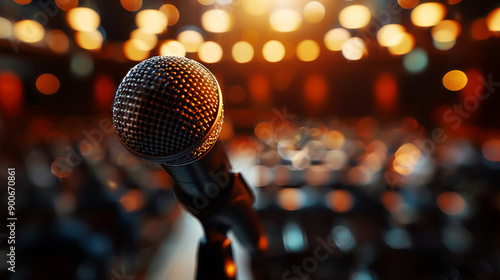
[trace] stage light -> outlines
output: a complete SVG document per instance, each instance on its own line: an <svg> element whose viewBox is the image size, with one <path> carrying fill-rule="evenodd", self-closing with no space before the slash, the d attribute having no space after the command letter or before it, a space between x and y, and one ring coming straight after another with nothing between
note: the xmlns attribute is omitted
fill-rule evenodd
<svg viewBox="0 0 500 280"><path fill-rule="evenodd" d="M8 19L1 17L0 18L0 39L5 39L11 36L12 32L12 24Z"/></svg>
<svg viewBox="0 0 500 280"><path fill-rule="evenodd" d="M440 210L444 213L448 215L457 215L463 212L465 208L465 201L462 196L457 193L449 191L447 192L441 193L437 198L437 204Z"/></svg>
<svg viewBox="0 0 500 280"><path fill-rule="evenodd" d="M326 33L324 37L324 41L326 48L332 51L338 51L342 50L342 48L343 44L352 36L348 30L341 28L335 28L330 30Z"/></svg>
<svg viewBox="0 0 500 280"><path fill-rule="evenodd" d="M379 29L376 36L377 38L378 43L382 46L383 46L387 47L396 45L398 42L398 34L406 32L406 31L405 27L399 24L389 24L384 26Z"/></svg>
<svg viewBox="0 0 500 280"><path fill-rule="evenodd" d="M307 3L304 8L303 11L304 19L309 22L312 23L317 23L321 21L324 17L325 13L325 9L323 5L319 2L315 1L310 1L312 2Z"/></svg>
<svg viewBox="0 0 500 280"><path fill-rule="evenodd" d="M75 34L75 40L78 46L79 46L84 49L91 50L93 50L100 49L102 45L103 41L103 37L101 33L97 30L96 30L85 32L81 31L77 31Z"/></svg>
<svg viewBox="0 0 500 280"><path fill-rule="evenodd" d="M136 44L138 49L146 51L152 50L156 45L157 43L157 38L156 34L145 32L144 30L140 29L136 29L132 31L130 35L130 39Z"/></svg>
<svg viewBox="0 0 500 280"><path fill-rule="evenodd" d="M49 47L54 53L58 54L62 54L67 52L69 48L69 41L68 37L63 31L54 29L48 32L46 37L47 43Z"/></svg>
<svg viewBox="0 0 500 280"><path fill-rule="evenodd" d="M343 44L342 49L342 53L345 58L349 60L358 60L362 58L366 52L366 46L364 42L361 38L357 37L354 37L349 39Z"/></svg>
<svg viewBox="0 0 500 280"><path fill-rule="evenodd" d="M285 49L284 45L280 42L275 40L272 40L265 43L262 50L262 53L265 59L270 62L276 62L280 61L284 58L285 54Z"/></svg>
<svg viewBox="0 0 500 280"><path fill-rule="evenodd" d="M100 18L96 11L89 8L83 7L78 7L72 9L67 13L66 18L68 25L73 29L79 31L96 31L99 26L100 22Z"/></svg>
<svg viewBox="0 0 500 280"><path fill-rule="evenodd" d="M460 34L462 29L460 24L458 21L452 20L444 20L439 23L433 27L432 26L431 32L433 39L434 40L440 42L448 42L455 41Z"/></svg>
<svg viewBox="0 0 500 280"><path fill-rule="evenodd" d="M500 140L495 139L485 142L482 146L482 152L484 157L488 160L492 162L500 162Z"/></svg>
<svg viewBox="0 0 500 280"><path fill-rule="evenodd" d="M246 63L252 60L254 54L254 50L251 44L247 42L243 41L238 41L240 42L235 43L232 48L232 55L234 60L239 63Z"/></svg>
<svg viewBox="0 0 500 280"><path fill-rule="evenodd" d="M59 80L56 76L46 73L48 74L43 74L38 77L36 81L36 88L43 94L47 95L51 95L55 93L59 90L60 86L60 84Z"/></svg>
<svg viewBox="0 0 500 280"><path fill-rule="evenodd" d="M124 44L123 46L123 50L126 57L131 60L136 61L140 61L146 59L149 55L149 51L139 49L135 43L131 40L127 40Z"/></svg>
<svg viewBox="0 0 500 280"><path fill-rule="evenodd" d="M128 11L132 12L136 12L137 11L142 7L143 3L143 1L141 0L120 0L120 2L123 8Z"/></svg>
<svg viewBox="0 0 500 280"><path fill-rule="evenodd" d="M405 32L401 32L403 33L396 34L394 39L396 43L395 45L392 45L388 47L390 53L394 55L401 55L406 54L412 51L415 45L415 39L413 35L409 33Z"/></svg>
<svg viewBox="0 0 500 280"><path fill-rule="evenodd" d="M411 15L411 20L414 25L422 27L427 27L434 26L445 18L446 14L446 8L443 4L435 2L424 3L419 5L412 10Z"/></svg>
<svg viewBox="0 0 500 280"><path fill-rule="evenodd" d="M403 60L403 64L406 70L411 73L419 73L423 71L427 67L428 63L428 56L425 50L421 48L416 48L404 56Z"/></svg>
<svg viewBox="0 0 500 280"><path fill-rule="evenodd" d="M320 46L315 41L311 40L302 40L297 46L296 52L299 59L303 61L312 61L318 58L320 53Z"/></svg>
<svg viewBox="0 0 500 280"><path fill-rule="evenodd" d="M355 29L365 27L369 22L371 18L371 14L369 9L365 6L361 5L352 5L342 9L339 15L339 21L342 26L349 29Z"/></svg>
<svg viewBox="0 0 500 280"><path fill-rule="evenodd" d="M13 27L13 30L16 37L23 42L30 43L35 43L40 41L44 38L45 34L45 30L41 24L33 20L22 20L15 23Z"/></svg>
<svg viewBox="0 0 500 280"><path fill-rule="evenodd" d="M297 30L301 25L302 21L302 17L300 13L295 10L291 9L280 9L275 11L271 14L269 19L271 28L276 31L281 32L291 32Z"/></svg>
<svg viewBox="0 0 500 280"><path fill-rule="evenodd" d="M217 33L221 33L229 31L232 27L234 21L232 14L225 10L219 9L214 9L206 11L201 18L202 25L204 29L210 32Z"/></svg>
<svg viewBox="0 0 500 280"><path fill-rule="evenodd" d="M186 54L186 50L183 44L178 41L174 40L167 40L161 45L160 50L160 55L164 56L168 55L185 56Z"/></svg>
<svg viewBox="0 0 500 280"><path fill-rule="evenodd" d="M182 31L177 37L177 40L183 44L187 52L197 52L200 45L204 41L203 37L201 33L197 31L192 29Z"/></svg>
<svg viewBox="0 0 500 280"><path fill-rule="evenodd" d="M492 32L489 29L487 23L486 18L479 18L474 21L471 28L471 33L472 37L476 40L484 40L489 38L492 36Z"/></svg>
<svg viewBox="0 0 500 280"><path fill-rule="evenodd" d="M168 20L165 14L157 10L149 9L139 11L136 16L136 25L142 29L146 32L158 34L163 32L166 28Z"/></svg>
<svg viewBox="0 0 500 280"><path fill-rule="evenodd" d="M206 41L199 46L198 55L200 59L204 62L209 63L215 63L221 60L223 53L223 51L221 47L218 43L211 41Z"/></svg>
<svg viewBox="0 0 500 280"><path fill-rule="evenodd" d="M467 85L468 79L465 73L459 70L452 70L445 74L442 80L443 84L448 90L453 91L458 91L462 89Z"/></svg>
<svg viewBox="0 0 500 280"><path fill-rule="evenodd" d="M486 18L486 22L489 30L492 31L500 31L500 8L497 8L489 13Z"/></svg>
<svg viewBox="0 0 500 280"><path fill-rule="evenodd" d="M78 0L55 0L56 5L62 10L64 11L68 11L72 9L77 7L78 5Z"/></svg>
<svg viewBox="0 0 500 280"><path fill-rule="evenodd" d="M245 12L251 15L262 15L268 12L269 12L270 6L271 8L272 1L266 0L242 0L242 6Z"/></svg>
<svg viewBox="0 0 500 280"><path fill-rule="evenodd" d="M165 4L161 6L159 10L164 13L167 17L167 25L170 26L174 25L178 22L180 15L179 10L174 5L170 4Z"/></svg>
<svg viewBox="0 0 500 280"><path fill-rule="evenodd" d="M419 1L420 0L398 0L398 3L402 8L407 9L411 9L418 5Z"/></svg>

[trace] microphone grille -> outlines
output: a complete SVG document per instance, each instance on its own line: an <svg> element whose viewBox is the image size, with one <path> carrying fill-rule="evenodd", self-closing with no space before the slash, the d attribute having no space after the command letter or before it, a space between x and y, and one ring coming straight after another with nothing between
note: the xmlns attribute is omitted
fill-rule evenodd
<svg viewBox="0 0 500 280"><path fill-rule="evenodd" d="M113 122L118 136L124 145L134 153L147 159L167 165L181 165L195 160L208 151L217 140L221 131L223 117L222 98L218 84L214 76L202 65L188 58L175 56L156 56L141 62L131 69L120 84L116 93L113 108Z"/></svg>

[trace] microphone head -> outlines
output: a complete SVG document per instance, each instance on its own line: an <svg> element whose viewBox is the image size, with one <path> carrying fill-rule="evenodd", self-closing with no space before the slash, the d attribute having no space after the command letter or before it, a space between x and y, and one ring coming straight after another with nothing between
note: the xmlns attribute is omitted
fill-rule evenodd
<svg viewBox="0 0 500 280"><path fill-rule="evenodd" d="M129 71L120 84L115 96L113 108L113 121L115 129L119 138L126 148L135 154L148 160L167 165L183 165L195 161L209 151L218 139L222 127L223 117L223 108L222 95L218 84L211 72L198 62L184 57L174 56L156 56L143 61L138 64Z"/></svg>

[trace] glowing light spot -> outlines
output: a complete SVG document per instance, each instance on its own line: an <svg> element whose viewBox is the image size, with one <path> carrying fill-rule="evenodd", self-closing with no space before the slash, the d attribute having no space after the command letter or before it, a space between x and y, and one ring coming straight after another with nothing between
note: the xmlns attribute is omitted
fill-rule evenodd
<svg viewBox="0 0 500 280"><path fill-rule="evenodd" d="M23 93L23 85L22 81L19 76L12 72L0 72L0 109L5 116L14 117L18 115L22 111Z"/></svg>
<svg viewBox="0 0 500 280"><path fill-rule="evenodd" d="M319 44L312 40L304 40L299 43L296 50L297 52L297 56L300 60L305 61L312 61L318 58L318 57L320 53L320 49Z"/></svg>
<svg viewBox="0 0 500 280"><path fill-rule="evenodd" d="M330 30L325 34L324 39L325 46L330 50L333 51L338 51L342 50L342 48L343 44L352 36L348 30L341 28L335 28Z"/></svg>
<svg viewBox="0 0 500 280"><path fill-rule="evenodd" d="M101 48L103 41L103 37L102 35L99 31L95 30L94 31L90 31L86 32L79 31L75 33L75 40L78 46L79 46L84 49L90 50L94 50L99 49Z"/></svg>
<svg viewBox="0 0 500 280"><path fill-rule="evenodd" d="M31 3L31 0L13 0L14 2L20 5L25 5Z"/></svg>
<svg viewBox="0 0 500 280"><path fill-rule="evenodd" d="M72 9L67 13L66 18L68 25L73 29L79 31L96 31L99 26L100 22L100 18L96 11L89 8L83 7L78 7Z"/></svg>
<svg viewBox="0 0 500 280"><path fill-rule="evenodd" d="M361 5L352 5L342 9L339 15L339 21L342 26L349 29L355 29L365 27L369 22L371 18L371 14L369 9L365 6Z"/></svg>
<svg viewBox="0 0 500 280"><path fill-rule="evenodd" d="M275 40L271 40L271 41L266 42L263 47L262 52L265 59L270 62L276 62L280 61L284 58L285 54L285 49L284 45L280 42Z"/></svg>
<svg viewBox="0 0 500 280"><path fill-rule="evenodd" d="M215 3L215 0L198 0L199 3L206 6L211 5Z"/></svg>
<svg viewBox="0 0 500 280"><path fill-rule="evenodd" d="M493 35L492 34L487 25L487 23L486 18L479 18L474 21L472 25L471 30L472 37L476 40L484 40L489 38Z"/></svg>
<svg viewBox="0 0 500 280"><path fill-rule="evenodd" d="M45 30L41 24L33 20L22 20L15 23L13 27L13 30L16 37L23 42L30 43L35 43L40 41L44 38L45 34Z"/></svg>
<svg viewBox="0 0 500 280"><path fill-rule="evenodd" d="M165 4L161 6L159 10L165 14L167 18L167 25L170 26L174 25L178 22L180 15L179 10L174 5L170 4Z"/></svg>
<svg viewBox="0 0 500 280"><path fill-rule="evenodd" d="M454 47L456 43L456 41L442 42L437 41L433 40L433 44L438 50L445 51L450 49Z"/></svg>
<svg viewBox="0 0 500 280"><path fill-rule="evenodd" d="M357 37L354 37L349 39L343 44L342 49L342 53L345 58L349 60L357 60L361 59L366 52L366 46L364 42L361 38Z"/></svg>
<svg viewBox="0 0 500 280"><path fill-rule="evenodd" d="M390 212L398 212L402 210L403 202L403 197L399 193L392 191L386 191L382 197L382 203L385 208Z"/></svg>
<svg viewBox="0 0 500 280"><path fill-rule="evenodd" d="M380 45L386 47L393 46L397 44L398 44L398 34L406 32L406 28L401 25L397 24L389 24L380 28L378 32L377 33L377 40Z"/></svg>
<svg viewBox="0 0 500 280"><path fill-rule="evenodd" d="M1 17L0 18L0 39L4 39L9 37L12 33L12 24L8 19Z"/></svg>
<svg viewBox="0 0 500 280"><path fill-rule="evenodd" d="M279 205L285 210L292 211L300 209L303 205L305 201L305 196L302 190L301 189L291 188L284 188L279 191L277 195Z"/></svg>
<svg viewBox="0 0 500 280"><path fill-rule="evenodd" d="M166 30L167 22L167 18L165 14L157 10L149 9L139 11L136 16L136 25L140 28L147 32L156 34L161 33Z"/></svg>
<svg viewBox="0 0 500 280"><path fill-rule="evenodd" d="M89 76L92 72L94 68L94 62L91 56L85 53L80 53L82 54L75 54L71 59L70 63L70 67L73 73L78 77L83 78Z"/></svg>
<svg viewBox="0 0 500 280"><path fill-rule="evenodd" d="M48 32L46 37L48 46L54 53L58 54L62 54L68 51L69 47L69 40L67 36L63 31L59 30L52 30Z"/></svg>
<svg viewBox="0 0 500 280"><path fill-rule="evenodd" d="M200 60L201 60L207 63L214 63L220 61L222 57L223 53L223 51L220 45L215 42L211 41L209 41L202 43L199 47L198 53Z"/></svg>
<svg viewBox="0 0 500 280"><path fill-rule="evenodd" d="M343 133L339 131L335 130L328 132L325 137L324 142L326 146L327 147L331 149L338 149L342 148L345 142L345 137Z"/></svg>
<svg viewBox="0 0 500 280"><path fill-rule="evenodd" d="M418 147L411 143L406 143L397 150L395 154L395 158L393 162L393 166L394 170L402 175L410 175L415 169L416 165L419 161L421 157L421 152Z"/></svg>
<svg viewBox="0 0 500 280"><path fill-rule="evenodd" d="M255 132L256 137L263 141L265 141L271 139L273 136L274 131L272 125L266 122L262 122L258 124L257 124L254 129L254 134Z"/></svg>
<svg viewBox="0 0 500 280"><path fill-rule="evenodd" d="M177 40L183 44L186 50L186 52L196 52L201 44L202 44L204 40L203 37L200 32L197 31L192 29L182 31L177 37Z"/></svg>
<svg viewBox="0 0 500 280"><path fill-rule="evenodd" d="M236 276L236 267L233 261L230 260L226 262L225 267L225 272L227 276L231 278Z"/></svg>
<svg viewBox="0 0 500 280"><path fill-rule="evenodd" d="M482 147L482 152L484 157L488 160L494 162L500 162L500 140L494 139L495 140L490 140L484 143Z"/></svg>
<svg viewBox="0 0 500 280"><path fill-rule="evenodd" d="M207 11L203 14L201 19L202 25L204 29L210 32L219 33L227 32L232 28L233 22L233 16L228 11L220 9L213 9Z"/></svg>
<svg viewBox="0 0 500 280"><path fill-rule="evenodd" d="M144 197L140 190L131 190L126 193L120 198L120 204L124 207L125 211L130 212L138 210L142 208L144 204Z"/></svg>
<svg viewBox="0 0 500 280"><path fill-rule="evenodd" d="M143 5L143 1L141 0L120 0L120 2L123 8L128 11L133 12L138 11L142 6Z"/></svg>
<svg viewBox="0 0 500 280"><path fill-rule="evenodd" d="M144 30L140 29L136 29L132 31L130 35L130 39L137 45L136 47L141 50L148 51L152 49L156 46L157 42L157 37L155 34L146 32Z"/></svg>
<svg viewBox="0 0 500 280"><path fill-rule="evenodd" d="M458 91L462 89L467 85L468 79L465 73L459 70L452 70L445 74L442 81L444 86L449 90L452 91Z"/></svg>
<svg viewBox="0 0 500 280"><path fill-rule="evenodd" d="M426 27L434 26L445 18L447 12L446 8L443 4L435 2L429 2L421 4L414 8L411 14L411 19L413 24L417 26Z"/></svg>
<svg viewBox="0 0 500 280"><path fill-rule="evenodd" d="M324 17L325 13L325 9L323 5L319 2L315 1L313 1L306 4L303 10L304 19L309 22L312 23L317 23L321 21Z"/></svg>
<svg viewBox="0 0 500 280"><path fill-rule="evenodd" d="M492 31L500 31L500 8L498 8L490 12L486 18L486 22L489 30Z"/></svg>
<svg viewBox="0 0 500 280"><path fill-rule="evenodd" d="M327 206L331 209L336 212L342 213L351 210L353 205L354 205L354 198L350 192L346 190L333 190L329 192L328 192L325 198Z"/></svg>
<svg viewBox="0 0 500 280"><path fill-rule="evenodd" d="M413 50L413 49L415 45L415 39L413 35L409 33L404 32L396 35L395 36L395 41L398 42L394 45L388 47L390 53L394 55L401 55L406 54Z"/></svg>
<svg viewBox="0 0 500 280"><path fill-rule="evenodd" d="M405 9L411 9L418 5L419 1L420 0L398 0L398 2L401 7Z"/></svg>
<svg viewBox="0 0 500 280"><path fill-rule="evenodd" d="M142 50L138 48L137 49L137 44L135 44L132 40L127 40L124 44L123 46L123 50L126 57L131 60L136 61L140 61L146 59L149 55L149 51Z"/></svg>
<svg viewBox="0 0 500 280"><path fill-rule="evenodd" d="M51 74L42 74L37 78L36 83L36 87L42 94L49 95L56 93L59 89L60 87L60 83L57 77Z"/></svg>
<svg viewBox="0 0 500 280"><path fill-rule="evenodd" d="M262 15L268 12L271 6L272 2L273 1L265 0L242 0L242 5L245 12L251 15Z"/></svg>
<svg viewBox="0 0 500 280"><path fill-rule="evenodd" d="M301 25L302 21L302 17L300 13L295 10L291 9L280 9L275 11L271 14L269 19L270 23L272 29L279 32L289 32L297 30Z"/></svg>
<svg viewBox="0 0 500 280"><path fill-rule="evenodd" d="M246 63L252 60L252 59L254 55L254 50L251 44L247 42L243 41L239 41L233 45L232 51L232 55L234 60L239 63Z"/></svg>
<svg viewBox="0 0 500 280"><path fill-rule="evenodd" d="M415 48L414 50L404 56L403 60L403 64L406 70L411 73L419 73L426 69L426 68L428 64L428 56L425 50L421 48Z"/></svg>
<svg viewBox="0 0 500 280"><path fill-rule="evenodd" d="M460 34L462 29L460 24L458 21L452 20L444 20L439 23L433 27L432 26L431 32L433 39L434 40L440 42L448 42L455 41Z"/></svg>
<svg viewBox="0 0 500 280"><path fill-rule="evenodd" d="M437 204L440 210L444 213L448 215L457 215L461 213L465 208L465 200L458 194L454 192L448 191L450 192L445 192L440 194L437 198Z"/></svg>
<svg viewBox="0 0 500 280"><path fill-rule="evenodd" d="M160 54L163 56L170 55L185 56L186 54L186 50L183 44L178 41L174 40L167 40L161 45L160 50Z"/></svg>
<svg viewBox="0 0 500 280"><path fill-rule="evenodd" d="M77 7L78 5L78 0L55 0L56 5L62 10L64 11L68 11L72 9Z"/></svg>

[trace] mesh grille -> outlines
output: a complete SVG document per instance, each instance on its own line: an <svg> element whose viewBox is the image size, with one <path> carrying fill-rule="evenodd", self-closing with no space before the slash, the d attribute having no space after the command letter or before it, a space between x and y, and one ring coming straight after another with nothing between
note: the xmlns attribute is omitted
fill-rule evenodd
<svg viewBox="0 0 500 280"><path fill-rule="evenodd" d="M113 121L117 134L125 146L134 152L150 160L159 162L163 164L182 164L195 160L210 148L218 138L222 125L223 113L218 84L212 74L202 65L185 57L167 56L156 56L148 59L138 64L130 70L121 83L116 93L113 109Z"/></svg>

